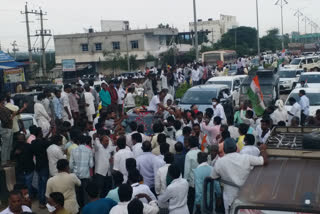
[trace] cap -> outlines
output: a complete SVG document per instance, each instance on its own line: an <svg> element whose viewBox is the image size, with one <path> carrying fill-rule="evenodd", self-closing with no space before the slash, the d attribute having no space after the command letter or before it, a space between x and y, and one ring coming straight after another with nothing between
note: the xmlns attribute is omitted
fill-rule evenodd
<svg viewBox="0 0 320 214"><path fill-rule="evenodd" d="M102 83L99 85L106 84L108 87L108 83L104 80L100 82Z"/></svg>

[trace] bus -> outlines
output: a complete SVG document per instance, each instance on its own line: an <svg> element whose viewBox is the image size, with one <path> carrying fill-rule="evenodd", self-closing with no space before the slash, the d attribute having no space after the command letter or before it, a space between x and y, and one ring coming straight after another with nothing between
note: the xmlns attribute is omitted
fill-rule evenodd
<svg viewBox="0 0 320 214"><path fill-rule="evenodd" d="M216 51L210 51L202 53L202 60L203 64L204 62L208 65L216 66L217 65L221 62L224 64L227 64L236 62L237 58L237 56L236 51L232 50L218 50Z"/></svg>

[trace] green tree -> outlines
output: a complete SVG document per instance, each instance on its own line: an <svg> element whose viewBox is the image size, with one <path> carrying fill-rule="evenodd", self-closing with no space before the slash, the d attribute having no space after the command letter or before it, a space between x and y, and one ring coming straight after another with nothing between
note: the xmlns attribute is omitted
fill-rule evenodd
<svg viewBox="0 0 320 214"><path fill-rule="evenodd" d="M230 29L227 33L223 34L221 40L216 46L217 48L222 49L229 49L236 50L239 56L250 55L255 53L257 48L257 31L255 28L242 26L241 27Z"/></svg>
<svg viewBox="0 0 320 214"><path fill-rule="evenodd" d="M262 37L260 40L261 46L261 50L265 51L268 50L274 51L278 50L282 48L281 43L281 38L279 35L279 30L278 28L274 28L267 31L267 35Z"/></svg>

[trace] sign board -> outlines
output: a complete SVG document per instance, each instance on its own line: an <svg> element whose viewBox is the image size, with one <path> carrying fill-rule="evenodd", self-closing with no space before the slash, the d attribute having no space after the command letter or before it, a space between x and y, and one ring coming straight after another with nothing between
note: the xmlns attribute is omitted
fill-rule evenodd
<svg viewBox="0 0 320 214"><path fill-rule="evenodd" d="M68 71L76 71L76 63L74 59L66 59L62 60L62 70L63 72Z"/></svg>
<svg viewBox="0 0 320 214"><path fill-rule="evenodd" d="M4 83L10 83L25 82L24 68L16 68L14 69L8 69L3 71L4 79Z"/></svg>

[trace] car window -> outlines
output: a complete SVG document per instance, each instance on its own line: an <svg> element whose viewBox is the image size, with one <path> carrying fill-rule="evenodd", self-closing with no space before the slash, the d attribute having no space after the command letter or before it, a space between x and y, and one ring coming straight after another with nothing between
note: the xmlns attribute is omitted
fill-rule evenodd
<svg viewBox="0 0 320 214"><path fill-rule="evenodd" d="M24 119L22 120L24 127L26 130L30 128L31 125L32 127L33 123L33 119L29 118L31 119L27 118L29 119Z"/></svg>
<svg viewBox="0 0 320 214"><path fill-rule="evenodd" d="M212 98L216 98L217 96L217 91L216 89L212 89L212 91L190 91L190 90L186 92L181 100L180 104L211 104L212 100Z"/></svg>
<svg viewBox="0 0 320 214"><path fill-rule="evenodd" d="M239 86L240 84L240 80L235 80L234 82L234 86Z"/></svg>
<svg viewBox="0 0 320 214"><path fill-rule="evenodd" d="M308 93L305 95L309 98L310 106L319 106L320 104L320 94L316 93ZM286 105L290 106L290 103L288 102L289 98L293 97L298 102L300 101L300 97L299 97L298 93L294 93L290 94L290 95L287 100Z"/></svg>
<svg viewBox="0 0 320 214"><path fill-rule="evenodd" d="M299 79L299 82L303 81L307 83L320 83L320 75L315 74L313 75L301 75Z"/></svg>
<svg viewBox="0 0 320 214"><path fill-rule="evenodd" d="M301 62L301 64L306 64L306 60L304 58Z"/></svg>
<svg viewBox="0 0 320 214"><path fill-rule="evenodd" d="M313 63L313 59L312 58L308 58L307 61L308 64L312 64Z"/></svg>

